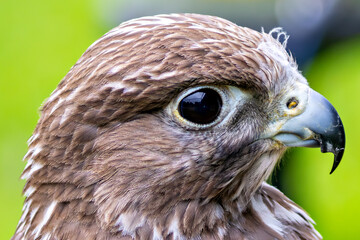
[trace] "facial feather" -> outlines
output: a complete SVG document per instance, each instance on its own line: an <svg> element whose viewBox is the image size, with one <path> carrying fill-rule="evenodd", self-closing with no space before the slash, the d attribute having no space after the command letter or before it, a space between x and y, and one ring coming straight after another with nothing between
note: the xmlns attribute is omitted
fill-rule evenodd
<svg viewBox="0 0 360 240"><path fill-rule="evenodd" d="M288 209L295 204L272 199L275 213L270 210L271 217L261 216L256 207L266 208L261 196L276 190L270 189L263 183L284 151L284 146L258 138L269 121L267 111L277 103L277 98L292 81L305 81L298 72L295 62L286 52L283 45L270 35L238 26L221 18L192 14L174 14L143 18L126 22L115 28L91 45L72 68L42 107L42 114L29 145L29 152L25 158L29 163L23 174L27 181L24 191L27 198L24 203L26 207L14 238L73 238L78 237L120 239L127 237L157 239L167 238L178 239L215 238L244 239L250 236L275 237L282 239L289 224L281 221L294 214ZM229 85L249 91L254 98L245 104L219 128L197 130L185 128L173 119L165 109L183 90L202 85L222 86ZM297 224L306 226L306 230L315 231L307 218L298 218L306 213L297 210ZM36 210L34 217L28 207ZM290 229L292 234L298 234L298 230Z"/></svg>

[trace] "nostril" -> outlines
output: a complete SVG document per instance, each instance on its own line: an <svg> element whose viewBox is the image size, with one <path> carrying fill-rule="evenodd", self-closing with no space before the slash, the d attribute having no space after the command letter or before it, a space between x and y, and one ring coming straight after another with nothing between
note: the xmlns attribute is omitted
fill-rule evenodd
<svg viewBox="0 0 360 240"><path fill-rule="evenodd" d="M290 98L287 102L287 104L286 104L288 109L293 109L297 107L299 102L295 97Z"/></svg>

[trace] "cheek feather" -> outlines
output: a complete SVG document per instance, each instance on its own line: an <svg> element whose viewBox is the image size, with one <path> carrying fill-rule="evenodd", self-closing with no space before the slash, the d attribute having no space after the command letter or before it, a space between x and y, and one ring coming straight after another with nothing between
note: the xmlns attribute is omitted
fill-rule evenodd
<svg viewBox="0 0 360 240"><path fill-rule="evenodd" d="M233 197L233 199L237 199L242 194L248 195L256 189L258 189L261 184L269 177L272 171L283 153L283 151L274 151L272 152L263 154L256 160L251 168L251 170L247 172L243 178L243 180L240 185ZM251 185L248 183L256 183L256 185Z"/></svg>

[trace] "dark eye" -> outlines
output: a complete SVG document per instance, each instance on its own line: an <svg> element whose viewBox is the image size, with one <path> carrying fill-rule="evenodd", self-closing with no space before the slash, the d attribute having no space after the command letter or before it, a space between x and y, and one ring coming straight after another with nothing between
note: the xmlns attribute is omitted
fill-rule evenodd
<svg viewBox="0 0 360 240"><path fill-rule="evenodd" d="M188 95L181 100L178 107L178 110L181 116L187 120L199 124L208 124L212 122L217 118L221 111L222 103L221 97L218 92L212 89L208 88L203 88Z"/></svg>

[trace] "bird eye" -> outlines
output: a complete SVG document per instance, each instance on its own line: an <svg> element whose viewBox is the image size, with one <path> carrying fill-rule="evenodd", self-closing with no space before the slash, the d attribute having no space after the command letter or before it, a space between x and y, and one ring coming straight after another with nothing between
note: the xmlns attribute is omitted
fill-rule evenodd
<svg viewBox="0 0 360 240"><path fill-rule="evenodd" d="M218 92L212 89L208 88L203 88L199 90L189 94L182 99L179 104L178 109L179 114L185 119L194 123L201 124L208 124L212 122L217 118L221 111L222 105L222 101L221 97Z"/></svg>
<svg viewBox="0 0 360 240"><path fill-rule="evenodd" d="M299 102L298 101L296 98L290 98L287 103L287 108L289 109L293 109L297 107Z"/></svg>

